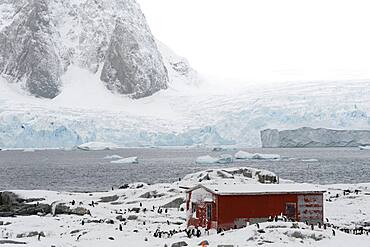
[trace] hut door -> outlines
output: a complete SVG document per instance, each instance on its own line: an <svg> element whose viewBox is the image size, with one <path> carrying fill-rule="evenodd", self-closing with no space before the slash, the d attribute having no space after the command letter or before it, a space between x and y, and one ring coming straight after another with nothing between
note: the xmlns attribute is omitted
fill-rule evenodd
<svg viewBox="0 0 370 247"><path fill-rule="evenodd" d="M202 227L206 227L207 223L207 205L206 203L202 203L198 205L198 212L199 226Z"/></svg>
<svg viewBox="0 0 370 247"><path fill-rule="evenodd" d="M296 203L286 203L285 214L288 219L291 219L296 220Z"/></svg>

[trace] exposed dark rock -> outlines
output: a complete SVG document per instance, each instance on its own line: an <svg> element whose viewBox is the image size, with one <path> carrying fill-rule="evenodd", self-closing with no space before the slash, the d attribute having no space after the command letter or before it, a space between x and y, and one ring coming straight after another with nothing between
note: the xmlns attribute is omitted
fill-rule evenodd
<svg viewBox="0 0 370 247"><path fill-rule="evenodd" d="M114 196L109 196L100 198L100 199L99 203L100 202L106 203L115 201L119 199L120 198L116 195L112 195Z"/></svg>
<svg viewBox="0 0 370 247"><path fill-rule="evenodd" d="M170 202L162 206L164 208L174 208L178 209L185 201L184 198L183 198L179 197L181 198L177 198Z"/></svg>
<svg viewBox="0 0 370 247"><path fill-rule="evenodd" d="M126 221L126 217L125 219L122 215L118 215L117 217L116 215L116 219L122 222L122 221Z"/></svg>
<svg viewBox="0 0 370 247"><path fill-rule="evenodd" d="M80 232L82 230L77 229L75 230L73 230L69 233L71 234L75 234Z"/></svg>
<svg viewBox="0 0 370 247"><path fill-rule="evenodd" d="M16 194L12 192L4 191L5 192L0 192L0 206L8 206L15 205L21 202L21 200Z"/></svg>
<svg viewBox="0 0 370 247"><path fill-rule="evenodd" d="M37 202L43 201L46 199L44 198L30 198L26 199L21 200L26 203Z"/></svg>
<svg viewBox="0 0 370 247"><path fill-rule="evenodd" d="M93 220L87 219L89 220L85 220L85 223L103 223L104 221L105 220L99 219L91 219Z"/></svg>
<svg viewBox="0 0 370 247"><path fill-rule="evenodd" d="M109 224L114 224L114 220L110 219L108 219L104 221L106 222L104 223Z"/></svg>
<svg viewBox="0 0 370 247"><path fill-rule="evenodd" d="M138 218L138 216L136 215L130 215L130 217L129 215L127 219L130 220L137 220Z"/></svg>
<svg viewBox="0 0 370 247"><path fill-rule="evenodd" d="M173 247L177 247L188 246L188 245L185 241L182 241L174 243L170 246Z"/></svg>
<svg viewBox="0 0 370 247"><path fill-rule="evenodd" d="M42 232L34 231L32 231L30 232L18 234L17 233L16 238L20 238L31 237L38 236L45 237L45 236L44 232L40 231Z"/></svg>
<svg viewBox="0 0 370 247"><path fill-rule="evenodd" d="M81 207L71 208L63 203L60 203L55 206L55 210L53 213L54 215L61 214L73 214L77 215L82 216L87 214L90 215L90 211L88 209Z"/></svg>
<svg viewBox="0 0 370 247"><path fill-rule="evenodd" d="M49 98L53 98L58 95L61 84L60 78L63 71L61 62L53 40L53 36L55 31L53 25L50 20L50 15L48 7L48 1L44 0L28 0L28 3L19 9L19 11L11 24L3 29L0 35L0 73L11 82L18 82L25 81L25 88L32 94L39 97Z"/></svg>
<svg viewBox="0 0 370 247"><path fill-rule="evenodd" d="M129 184L123 184L123 185L118 188L120 189L128 189L129 188Z"/></svg>
<svg viewBox="0 0 370 247"><path fill-rule="evenodd" d="M136 189L143 188L145 185L141 183L142 184L138 184L131 186L132 189Z"/></svg>
<svg viewBox="0 0 370 247"><path fill-rule="evenodd" d="M0 212L0 217L13 217L16 215L12 212ZM1 207L0 209L1 211Z"/></svg>
<svg viewBox="0 0 370 247"><path fill-rule="evenodd" d="M123 202L112 202L109 204L114 205L121 205L125 203Z"/></svg>
<svg viewBox="0 0 370 247"><path fill-rule="evenodd" d="M151 198L155 198L164 196L164 194L163 193L159 194L158 193L157 191L151 191L147 192L139 196L140 198L144 198L148 199Z"/></svg>
<svg viewBox="0 0 370 247"><path fill-rule="evenodd" d="M0 240L0 244L28 244L26 242L22 242L11 240Z"/></svg>
<svg viewBox="0 0 370 247"><path fill-rule="evenodd" d="M47 204L43 204L39 203L35 204L29 204L23 203L28 200L25 200L20 198L15 194L13 192L9 192L5 191L6 192L0 192L0 216L3 217L9 217L17 215L29 215L46 214L51 212L51 206Z"/></svg>
<svg viewBox="0 0 370 247"><path fill-rule="evenodd" d="M112 35L101 76L101 80L105 82L108 89L121 94L127 94L134 98L139 98L149 96L162 89L167 89L169 80L167 70L164 65L161 54L159 52L155 41L148 26L147 27L144 15L138 11L135 22L129 21L119 18L116 23L115 29ZM127 4L133 5L132 1L127 1Z"/></svg>
<svg viewBox="0 0 370 247"><path fill-rule="evenodd" d="M130 211L137 213L141 212L140 211L140 208L134 207L135 208L131 208Z"/></svg>

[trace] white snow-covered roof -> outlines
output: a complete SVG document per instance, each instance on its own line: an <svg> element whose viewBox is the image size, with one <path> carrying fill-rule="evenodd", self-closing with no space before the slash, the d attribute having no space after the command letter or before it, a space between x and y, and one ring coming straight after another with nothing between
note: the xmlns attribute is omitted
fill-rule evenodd
<svg viewBox="0 0 370 247"><path fill-rule="evenodd" d="M266 194L302 194L317 193L321 193L325 192L325 190L316 185L306 184L258 184L210 184L212 185L205 184L201 184L194 187L187 191L192 191L199 188L203 188L210 192L214 194L221 195L243 195Z"/></svg>

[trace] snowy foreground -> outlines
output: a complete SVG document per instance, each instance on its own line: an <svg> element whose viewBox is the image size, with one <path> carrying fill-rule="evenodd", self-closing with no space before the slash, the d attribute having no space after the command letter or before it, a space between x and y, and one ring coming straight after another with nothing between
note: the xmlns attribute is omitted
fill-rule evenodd
<svg viewBox="0 0 370 247"><path fill-rule="evenodd" d="M188 175L180 181L170 184L160 184L148 185L143 183L127 184L108 192L84 193L57 192L51 191L12 191L22 198L45 198L38 203L51 204L52 213L44 215L40 214L31 216L0 217L0 244L9 241L23 242L30 246L161 246L182 246L173 244L184 241L190 246L198 246L201 241L207 240L210 246L226 245L241 246L257 246L261 245L280 246L369 246L370 236L342 232L337 228L352 229L363 227L369 231L370 225L370 184L338 185L326 185L321 187L328 191L325 194L325 208L324 215L334 227L330 226L326 230L315 225L314 230L305 224L280 221L261 223L258 230L257 225L251 225L245 228L227 231L220 234L210 230L209 235L203 233L201 237L188 238L183 230L186 226L186 213L184 209L185 192L184 187L192 186L200 182L212 184L258 183L262 175L267 176L276 176L272 173L249 168L229 168L227 169L215 169ZM92 215L58 214L56 208L62 203L80 213L85 211L77 207L88 209ZM175 234L162 233L161 238L153 236L157 229L164 232L176 230ZM290 181L279 181L284 184ZM242 174L252 174L247 177ZM344 189L351 192L344 193ZM333 228L336 233L333 237ZM35 201L27 204L35 204Z"/></svg>

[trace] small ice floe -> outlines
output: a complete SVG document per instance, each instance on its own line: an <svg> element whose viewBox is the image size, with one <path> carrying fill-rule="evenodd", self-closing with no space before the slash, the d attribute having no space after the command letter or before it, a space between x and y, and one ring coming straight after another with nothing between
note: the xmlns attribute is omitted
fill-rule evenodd
<svg viewBox="0 0 370 247"><path fill-rule="evenodd" d="M267 159L276 160L281 158L281 156L277 154L262 154L256 153L255 155L254 153L253 159Z"/></svg>
<svg viewBox="0 0 370 247"><path fill-rule="evenodd" d="M204 156L201 156L196 159L196 163L201 164L212 164L217 163L219 159L208 155Z"/></svg>
<svg viewBox="0 0 370 247"><path fill-rule="evenodd" d="M359 149L362 150L370 150L370 146L359 146Z"/></svg>
<svg viewBox="0 0 370 247"><path fill-rule="evenodd" d="M233 156L237 159L256 159L260 160L264 159L275 160L281 159L281 156L277 154L269 154L251 153L243 151L239 151Z"/></svg>
<svg viewBox="0 0 370 247"><path fill-rule="evenodd" d="M120 159L124 158L118 155L107 155L109 156L105 156L104 159L112 159L110 160L116 159Z"/></svg>
<svg viewBox="0 0 370 247"><path fill-rule="evenodd" d="M115 144L111 143L99 142L87 142L89 143L85 143L78 146L77 148L86 151L92 151L109 150L114 150L120 148Z"/></svg>
<svg viewBox="0 0 370 247"><path fill-rule="evenodd" d="M124 158L116 160L111 161L110 163L115 164L137 164L138 162L138 157L127 157L129 158Z"/></svg>
<svg viewBox="0 0 370 247"><path fill-rule="evenodd" d="M23 152L35 152L35 149L31 148L27 148L23 149Z"/></svg>
<svg viewBox="0 0 370 247"><path fill-rule="evenodd" d="M217 164L215 163L222 164L226 164L231 163L233 162L233 158L232 155L227 154L223 154L218 157L213 157L208 155L204 156L201 156L196 159L196 163L199 164Z"/></svg>
<svg viewBox="0 0 370 247"><path fill-rule="evenodd" d="M237 159L253 159L254 154L244 151L239 151L233 156Z"/></svg>
<svg viewBox="0 0 370 247"><path fill-rule="evenodd" d="M303 162L317 162L320 160L314 159L302 159Z"/></svg>
<svg viewBox="0 0 370 247"><path fill-rule="evenodd" d="M221 155L220 155L218 160L217 163L224 164L228 164L233 162L233 156L228 154L223 154Z"/></svg>

